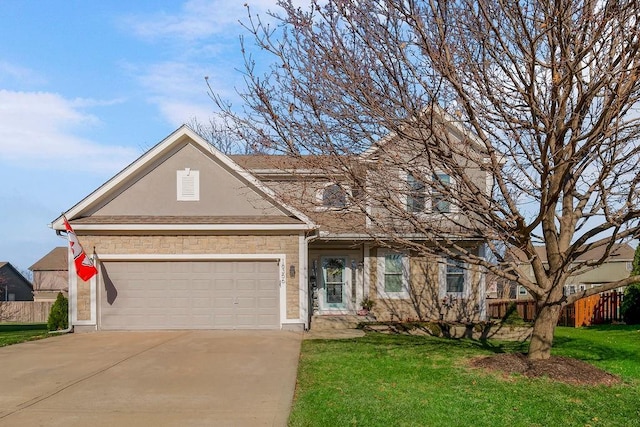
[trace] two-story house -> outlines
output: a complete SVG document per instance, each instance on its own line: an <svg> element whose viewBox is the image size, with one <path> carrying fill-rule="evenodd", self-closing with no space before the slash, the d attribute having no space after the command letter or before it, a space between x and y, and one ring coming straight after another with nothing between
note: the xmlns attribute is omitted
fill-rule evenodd
<svg viewBox="0 0 640 427"><path fill-rule="evenodd" d="M402 170L397 141L374 147L359 155L339 160L359 164L359 174L344 174L338 166L329 174L325 163L333 160L316 156L296 157L255 155L231 157L220 152L184 125L65 213L85 249L97 264L99 273L86 283L74 274L68 275L72 323L77 330L112 329L296 329L312 327L312 316L355 314L365 299L375 300L374 314L381 320L432 319L466 320L484 317L484 276L479 269L454 260L420 251L420 246L409 243L424 240L431 218L460 223L465 217L447 197L442 185L454 185L454 178L442 173L422 177ZM375 199L376 180L398 182L390 210L388 199ZM482 240L462 235L458 239L472 251L482 252ZM403 246L386 237L390 226L409 244ZM59 233L65 229L61 217L51 224ZM390 167L389 156L397 156Z"/></svg>
<svg viewBox="0 0 640 427"><path fill-rule="evenodd" d="M582 290L588 289L625 279L630 276L635 251L630 245L626 244L614 244L611 248L609 255L602 264L596 267L586 267L580 270L569 278L565 284L564 291L566 295L574 294ZM606 246L600 246L600 247L586 251L578 256L573 264L576 265L591 261L602 259ZM533 274L530 264L524 255L515 252L518 257L517 261L522 271L529 274L529 278L533 279ZM531 297L525 288L514 285L515 291L516 299L530 299ZM537 254L545 264L547 258L545 249L541 246L535 247Z"/></svg>

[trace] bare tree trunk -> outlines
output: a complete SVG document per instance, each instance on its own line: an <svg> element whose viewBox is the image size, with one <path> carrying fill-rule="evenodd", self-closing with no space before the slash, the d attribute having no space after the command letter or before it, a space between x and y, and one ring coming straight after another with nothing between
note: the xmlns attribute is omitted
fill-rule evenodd
<svg viewBox="0 0 640 427"><path fill-rule="evenodd" d="M558 303L553 305L542 305L538 307L538 313L534 325L528 356L529 360L539 360L548 359L551 354L551 349L553 341L554 332L562 306Z"/></svg>

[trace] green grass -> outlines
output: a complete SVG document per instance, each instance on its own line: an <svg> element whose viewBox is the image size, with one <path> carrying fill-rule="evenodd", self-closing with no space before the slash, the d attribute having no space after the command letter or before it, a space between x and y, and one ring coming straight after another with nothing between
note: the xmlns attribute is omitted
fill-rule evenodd
<svg viewBox="0 0 640 427"><path fill-rule="evenodd" d="M49 335L46 323L30 324L17 324L9 323L7 324L0 324L0 347L27 341L45 338Z"/></svg>
<svg viewBox="0 0 640 427"><path fill-rule="evenodd" d="M469 340L451 340L429 337L371 334L359 339L310 341L303 341L295 400L289 423L294 426L503 426L640 426L640 327L609 326L584 329L557 328L554 354L579 358L621 376L623 383L614 387L573 386L542 379L531 379L523 377L504 377L468 367L466 362L471 358L502 352L525 351L526 344L496 342L482 343Z"/></svg>

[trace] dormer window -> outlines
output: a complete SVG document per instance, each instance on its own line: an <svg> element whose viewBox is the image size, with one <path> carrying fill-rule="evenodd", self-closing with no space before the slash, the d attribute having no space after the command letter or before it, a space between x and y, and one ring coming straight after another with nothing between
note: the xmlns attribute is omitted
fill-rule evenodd
<svg viewBox="0 0 640 427"><path fill-rule="evenodd" d="M317 199L322 209L343 209L347 207L348 201L348 191L338 184L331 183L326 185L318 191Z"/></svg>
<svg viewBox="0 0 640 427"><path fill-rule="evenodd" d="M177 201L199 201L199 171L186 168L183 170L177 170Z"/></svg>

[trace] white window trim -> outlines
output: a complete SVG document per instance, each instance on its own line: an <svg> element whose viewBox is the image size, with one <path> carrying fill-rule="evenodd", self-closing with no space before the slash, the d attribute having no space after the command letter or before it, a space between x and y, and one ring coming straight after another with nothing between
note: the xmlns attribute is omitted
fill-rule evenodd
<svg viewBox="0 0 640 427"><path fill-rule="evenodd" d="M471 288L470 284L471 278L471 271L468 263L463 263L464 275L463 292L447 292L447 261L448 257L444 257L439 260L438 276L440 293L439 294L440 298L444 298L445 296L459 298L468 298L471 293Z"/></svg>
<svg viewBox="0 0 640 427"><path fill-rule="evenodd" d="M400 251L384 250L379 249L377 256L377 277L376 284L378 297L382 299L410 299L409 286L410 264L408 255ZM403 271L402 280L402 292L387 292L385 289L385 257L392 254L398 254L402 256L402 267Z"/></svg>
<svg viewBox="0 0 640 427"><path fill-rule="evenodd" d="M316 211L335 211L349 209L351 201L352 195L352 190L350 186L342 185L338 183L334 182L327 182L320 188L316 190L315 198L316 200ZM345 193L346 197L345 205L344 207L340 207L324 206L324 192L326 188L334 185L338 185Z"/></svg>
<svg viewBox="0 0 640 427"><path fill-rule="evenodd" d="M185 168L184 170L177 170L176 174L177 190L177 201L200 201L199 180L199 170L193 170L189 168ZM183 186L183 180L187 177L193 177L193 194L189 195L185 194Z"/></svg>
<svg viewBox="0 0 640 427"><path fill-rule="evenodd" d="M438 215L442 215L447 216L459 213L458 208L451 199L449 202L450 206L449 212L435 212L433 209L433 185L430 184L434 181L431 178L425 182L424 195L425 210L422 212L410 212L408 209L408 194L409 190L407 184L409 173L406 171L400 171L400 184L406 188L399 188L400 195L399 198L401 205L406 211L415 215L427 215L431 216ZM455 181L452 176L443 172L436 170L432 175L444 174L449 176L449 185L451 186L455 185ZM430 171L425 171L422 175L427 175Z"/></svg>

